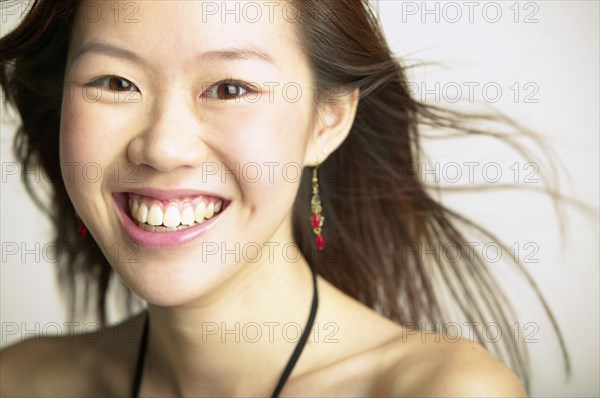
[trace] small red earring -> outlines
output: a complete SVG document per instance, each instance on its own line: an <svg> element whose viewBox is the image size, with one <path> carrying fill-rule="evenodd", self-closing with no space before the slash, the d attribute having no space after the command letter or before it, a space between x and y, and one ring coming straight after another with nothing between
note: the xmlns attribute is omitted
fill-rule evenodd
<svg viewBox="0 0 600 398"><path fill-rule="evenodd" d="M78 232L81 240L85 239L87 235L87 229L83 222L79 219L78 222Z"/></svg>
<svg viewBox="0 0 600 398"><path fill-rule="evenodd" d="M321 214L322 208L319 195L318 178L317 170L318 166L317 162L313 170L312 179L312 196L311 201L312 221L313 231L315 234L316 243L319 250L323 250L325 244L325 240L321 233L322 228L325 218Z"/></svg>

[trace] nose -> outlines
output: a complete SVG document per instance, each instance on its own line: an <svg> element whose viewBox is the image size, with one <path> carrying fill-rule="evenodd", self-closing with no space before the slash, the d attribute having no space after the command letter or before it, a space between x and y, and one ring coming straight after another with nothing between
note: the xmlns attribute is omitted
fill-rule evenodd
<svg viewBox="0 0 600 398"><path fill-rule="evenodd" d="M208 149L199 136L201 125L193 104L185 100L185 95L180 93L173 93L156 100L148 110L149 115L142 131L130 141L127 149L129 160L137 165L146 165L160 172L169 172L181 167L198 167L205 161L208 154Z"/></svg>

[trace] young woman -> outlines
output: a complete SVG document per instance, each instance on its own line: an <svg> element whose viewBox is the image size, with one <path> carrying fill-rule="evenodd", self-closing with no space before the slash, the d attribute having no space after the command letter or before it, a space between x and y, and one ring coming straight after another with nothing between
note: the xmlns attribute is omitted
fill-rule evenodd
<svg viewBox="0 0 600 398"><path fill-rule="evenodd" d="M257 2L159 1L123 2L56 2L37 0L19 27L0 41L3 89L23 118L16 144L23 165L40 164L52 182L53 198L50 210L60 249L71 252L59 270L67 287L81 282L94 289L99 317L104 322L106 292L113 270L132 292L147 302L148 309L98 333L64 336L51 343L27 340L2 351L2 396L14 396L526 396L527 375L523 350L506 342L508 355L523 380L473 340L445 338L417 331L423 321L430 325L450 318L439 302L447 300L469 321L490 315L506 329L512 312L479 256L469 256L456 223L467 221L432 199L411 167L419 156L419 124L461 129L459 116L412 100L401 65L394 58L366 1L354 0ZM407 244L453 244L464 254L459 261L430 261L406 254Z"/></svg>

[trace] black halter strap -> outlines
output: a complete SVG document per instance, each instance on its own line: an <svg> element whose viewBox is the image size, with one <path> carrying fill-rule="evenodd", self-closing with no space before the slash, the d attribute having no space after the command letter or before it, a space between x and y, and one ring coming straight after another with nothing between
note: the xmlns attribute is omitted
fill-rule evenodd
<svg viewBox="0 0 600 398"><path fill-rule="evenodd" d="M279 381L272 395L272 398L277 398L291 373L296 363L300 356L307 341L315 319L318 306L318 302L317 281L316 272L313 266L309 264L312 273L313 281L313 288L314 290L310 313L306 325L299 341L287 364Z"/></svg>
<svg viewBox="0 0 600 398"><path fill-rule="evenodd" d="M132 394L132 398L138 398L141 385L142 378L145 360L145 356L147 348L148 332L149 327L148 314L146 314L146 317L139 350L138 355L135 373Z"/></svg>
<svg viewBox="0 0 600 398"><path fill-rule="evenodd" d="M305 327L300 339L293 352L272 395L272 398L277 398L283 388L300 356L307 341L315 319L318 306L318 302L317 281L316 272L313 266L309 264L312 273L314 293L310 313ZM137 361L132 392L132 398L138 398L141 385L147 347L149 323L148 317L150 316L146 315Z"/></svg>

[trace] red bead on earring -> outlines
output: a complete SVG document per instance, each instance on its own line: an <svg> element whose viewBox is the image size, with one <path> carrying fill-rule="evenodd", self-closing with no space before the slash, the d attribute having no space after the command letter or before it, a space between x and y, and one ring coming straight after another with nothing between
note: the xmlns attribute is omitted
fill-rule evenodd
<svg viewBox="0 0 600 398"><path fill-rule="evenodd" d="M321 232L325 217L321 215L322 208L319 195L318 180L317 168L319 167L317 162L313 170L312 181L312 197L311 201L312 221L313 232L315 233L316 237L315 237L317 246L319 250L323 250L325 244L325 240L321 233Z"/></svg>
<svg viewBox="0 0 600 398"><path fill-rule="evenodd" d="M80 219L78 222L78 232L81 240L85 239L85 238L87 235L87 229L84 224Z"/></svg>

